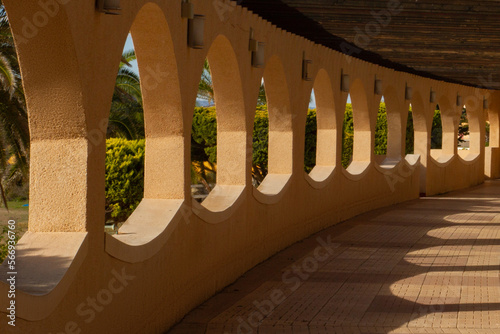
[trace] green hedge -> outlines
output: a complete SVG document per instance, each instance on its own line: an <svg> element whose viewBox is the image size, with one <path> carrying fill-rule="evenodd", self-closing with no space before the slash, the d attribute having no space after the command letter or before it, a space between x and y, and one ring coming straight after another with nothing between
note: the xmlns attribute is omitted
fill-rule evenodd
<svg viewBox="0 0 500 334"><path fill-rule="evenodd" d="M130 215L140 202L143 197L144 189L144 170L145 140L130 140L113 138L106 141L106 158L105 162L106 174L106 184L105 188L107 217L117 221L123 221Z"/></svg>
<svg viewBox="0 0 500 334"><path fill-rule="evenodd" d="M192 161L208 161L216 164L217 140L217 129L216 112L214 107L204 108L200 107L195 109L192 128ZM260 181L267 174L268 158L268 137L269 125L267 105L257 106L253 132L253 177ZM317 126L316 110L308 110L306 122L306 141L304 151L304 170L309 173L315 165L316 158ZM347 167L352 159L354 136L353 114L351 105L347 103L343 125L342 166ZM387 116L385 104L381 103L377 119L375 142L375 154L385 155L387 150ZM413 152L413 124L410 112L407 131L407 153Z"/></svg>
<svg viewBox="0 0 500 334"><path fill-rule="evenodd" d="M253 134L253 151L252 172L254 178L258 183L262 182L268 171L268 135L269 123L267 107L266 105L257 106L254 123Z"/></svg>
<svg viewBox="0 0 500 334"><path fill-rule="evenodd" d="M107 139L106 169L106 207L109 217L118 221L126 219L140 202L143 196L144 188L143 182L144 174L144 156L145 144L144 140L128 141L124 139ZM198 166L197 170L208 175L204 169L203 162L207 161L213 164L217 163L217 124L216 111L214 107L206 108L195 108L193 119L191 140L192 144L191 158ZM257 106L253 132L253 177L258 183L267 175L268 165L268 139L269 123L267 105ZM317 123L316 110L308 110L306 122L306 139L304 155L304 169L308 172L314 167L316 159L316 153ZM353 114L351 105L347 103L343 125L342 164L346 168L352 159L354 136L354 129ZM377 119L375 142L375 154L386 154L387 148L387 116L385 104L381 104ZM407 126L406 153L413 153L413 119L410 111ZM440 124L440 115L438 110L435 116L435 122ZM440 134L439 130L433 130L433 140ZM198 175L195 179L199 179L204 175Z"/></svg>
<svg viewBox="0 0 500 334"><path fill-rule="evenodd" d="M317 134L317 117L316 110L314 109L308 111L306 121L306 126L305 130L306 132L305 136L304 161L304 170L309 173L314 167L316 163Z"/></svg>
<svg viewBox="0 0 500 334"><path fill-rule="evenodd" d="M431 149L441 149L442 147L442 125L441 114L439 110L436 110L434 116L433 115L433 120L431 132Z"/></svg>
<svg viewBox="0 0 500 334"><path fill-rule="evenodd" d="M193 161L203 162L204 161L208 161L215 164L217 160L217 129L216 112L215 107L204 108L202 107L196 107L194 113L192 127L192 139L191 137L192 146L191 157Z"/></svg>
<svg viewBox="0 0 500 334"><path fill-rule="evenodd" d="M352 159L353 154L354 132L353 112L351 104L347 104L344 116L344 119L342 131L342 164L345 169L350 163Z"/></svg>
<svg viewBox="0 0 500 334"><path fill-rule="evenodd" d="M199 107L194 110L192 129L192 145L191 156L192 160L197 162L206 161L213 163L217 163L217 129L216 112L214 107L207 108ZM253 173L255 178L259 180L267 175L268 161L268 144L269 120L268 116L267 105L259 105L256 110L253 133ZM305 146L305 169L308 173L314 167L316 158L316 132L317 134L316 114L316 110L309 110L307 117L307 124L306 128L307 134L307 142Z"/></svg>
<svg viewBox="0 0 500 334"><path fill-rule="evenodd" d="M376 155L387 155L387 115L386 110L385 103L380 103L379 111L377 115L377 119L375 135L375 147L374 151Z"/></svg>
<svg viewBox="0 0 500 334"><path fill-rule="evenodd" d="M414 152L414 134L413 115L411 109L410 110L408 114L406 130L406 145L405 154L413 154Z"/></svg>

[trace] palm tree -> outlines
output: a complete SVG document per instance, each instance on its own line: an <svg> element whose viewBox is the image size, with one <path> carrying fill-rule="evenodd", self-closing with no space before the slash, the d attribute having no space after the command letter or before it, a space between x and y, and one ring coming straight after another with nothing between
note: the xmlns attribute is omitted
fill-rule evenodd
<svg viewBox="0 0 500 334"><path fill-rule="evenodd" d="M210 68L207 58L205 60L202 73L201 78L198 89L198 99L207 101L208 105L213 105L214 101L214 92L213 85Z"/></svg>
<svg viewBox="0 0 500 334"><path fill-rule="evenodd" d="M213 83L209 64L207 58L205 60L202 73L201 78L198 89L198 94L197 98L200 100L205 100L209 105L213 105L215 100L214 93ZM262 81L259 92L258 100L257 105L266 105L267 101L264 85Z"/></svg>
<svg viewBox="0 0 500 334"><path fill-rule="evenodd" d="M137 60L135 50L131 49L133 50L124 51L122 56L116 81L115 90L115 94L120 100L124 102L128 101L140 103L142 106L142 97L140 83L140 79L137 73L132 70L131 62Z"/></svg>
<svg viewBox="0 0 500 334"><path fill-rule="evenodd" d="M29 150L29 133L28 120L23 89L22 89L20 72L14 43L10 27L4 7L0 0L0 125L0 176L3 182L0 182L0 191L4 205L7 207L6 195L5 190L14 183L18 184L25 184L28 180Z"/></svg>
<svg viewBox="0 0 500 334"><path fill-rule="evenodd" d="M130 62L136 60L136 55L134 50L130 50L123 53L116 81L109 121L108 132L107 137L114 137L125 138L131 140L144 138L144 119L140 81L138 74L131 69Z"/></svg>

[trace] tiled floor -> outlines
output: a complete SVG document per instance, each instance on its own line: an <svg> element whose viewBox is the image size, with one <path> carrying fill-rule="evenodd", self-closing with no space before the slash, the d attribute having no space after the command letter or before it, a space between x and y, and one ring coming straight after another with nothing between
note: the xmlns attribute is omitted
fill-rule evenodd
<svg viewBox="0 0 500 334"><path fill-rule="evenodd" d="M226 333L290 333L294 334L377 333L500 333L500 287L499 276L500 254L500 181L492 181L478 187L437 197L425 198L365 214L328 229L290 247L251 270L234 283L187 315L183 321L171 330L169 334Z"/></svg>

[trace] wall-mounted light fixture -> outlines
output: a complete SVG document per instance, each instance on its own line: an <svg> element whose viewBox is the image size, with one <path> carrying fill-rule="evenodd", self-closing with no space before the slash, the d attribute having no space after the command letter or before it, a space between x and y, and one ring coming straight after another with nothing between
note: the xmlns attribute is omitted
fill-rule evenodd
<svg viewBox="0 0 500 334"><path fill-rule="evenodd" d="M413 88L408 86L406 86L405 93L405 99L407 100L411 100L413 95Z"/></svg>
<svg viewBox="0 0 500 334"><path fill-rule="evenodd" d="M341 90L344 92L349 92L350 88L350 76L346 74L341 74Z"/></svg>
<svg viewBox="0 0 500 334"><path fill-rule="evenodd" d="M489 100L485 97L483 97L483 109L489 109Z"/></svg>
<svg viewBox="0 0 500 334"><path fill-rule="evenodd" d="M306 81L312 81L312 79L309 75L309 65L310 65L314 62L311 60L309 60L305 58L305 53L304 51L302 66L302 79Z"/></svg>
<svg viewBox="0 0 500 334"><path fill-rule="evenodd" d="M436 100L436 92L431 89L430 94L430 103L434 103Z"/></svg>
<svg viewBox="0 0 500 334"><path fill-rule="evenodd" d="M188 0L187 1L183 1L181 5L181 17L184 18L193 19L194 17L194 7L192 3Z"/></svg>
<svg viewBox="0 0 500 334"><path fill-rule="evenodd" d="M252 28L250 28L249 49L252 53L252 66L256 68L263 68L265 65L265 43L261 42L258 42L254 37L254 32Z"/></svg>
<svg viewBox="0 0 500 334"><path fill-rule="evenodd" d="M383 90L382 87L382 80L375 78L374 87L374 94L378 95L382 95Z"/></svg>
<svg viewBox="0 0 500 334"><path fill-rule="evenodd" d="M265 43L261 42L257 42L256 45L256 50L252 52L252 66L256 68L263 68L265 65Z"/></svg>
<svg viewBox="0 0 500 334"><path fill-rule="evenodd" d="M118 15L121 10L120 4L120 0L97 0L96 3L96 8L98 12L111 15Z"/></svg>
<svg viewBox="0 0 500 334"><path fill-rule="evenodd" d="M458 95L457 95L456 104L458 107L462 107L463 105L463 101L462 96Z"/></svg>
<svg viewBox="0 0 500 334"><path fill-rule="evenodd" d="M204 31L205 15L199 15L195 14L192 19L188 19L188 44L190 48L197 49L203 49L204 45Z"/></svg>

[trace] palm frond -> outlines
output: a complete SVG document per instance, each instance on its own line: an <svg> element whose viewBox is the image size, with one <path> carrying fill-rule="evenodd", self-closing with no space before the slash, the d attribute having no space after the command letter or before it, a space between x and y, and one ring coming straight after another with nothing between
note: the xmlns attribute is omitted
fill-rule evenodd
<svg viewBox="0 0 500 334"><path fill-rule="evenodd" d="M7 207L7 194L12 183L27 182L28 178L29 158L29 144L30 140L29 133L28 118L23 88L21 84L21 77L16 50L7 15L1 0L0 1L0 182L0 194L2 203Z"/></svg>
<svg viewBox="0 0 500 334"><path fill-rule="evenodd" d="M131 67L133 66L129 63L137 59L136 56L135 50L133 49L125 51L124 51L122 55L121 60L120 68L121 68L125 65L129 67Z"/></svg>
<svg viewBox="0 0 500 334"><path fill-rule="evenodd" d="M209 60L205 60L201 77L200 82L198 88L198 99L206 100L210 103L212 103L215 99L212 78L210 68L208 61Z"/></svg>
<svg viewBox="0 0 500 334"><path fill-rule="evenodd" d="M9 92L10 98L12 98L17 87L17 79L13 69L11 63L7 57L5 57L0 51L0 83L3 90Z"/></svg>
<svg viewBox="0 0 500 334"><path fill-rule="evenodd" d="M125 138L130 140L133 139L139 139L144 138L144 119L141 105L136 103L121 103L119 100L112 103L112 109L109 120L109 125L110 135L113 137Z"/></svg>
<svg viewBox="0 0 500 334"><path fill-rule="evenodd" d="M120 97L122 101L135 101L142 104L142 95L140 83L140 79L136 73L127 68L121 68L117 76L115 87L115 93Z"/></svg>

